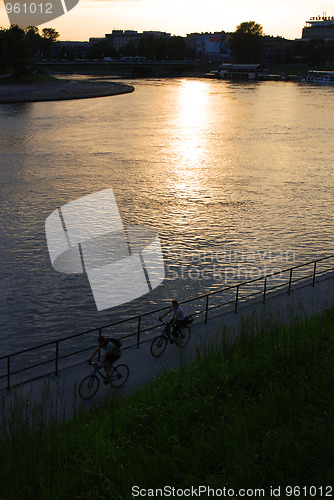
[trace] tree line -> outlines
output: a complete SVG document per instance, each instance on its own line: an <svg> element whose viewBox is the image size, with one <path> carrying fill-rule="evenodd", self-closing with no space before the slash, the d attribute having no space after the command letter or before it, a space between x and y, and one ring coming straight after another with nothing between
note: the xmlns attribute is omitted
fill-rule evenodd
<svg viewBox="0 0 334 500"><path fill-rule="evenodd" d="M317 65L324 66L327 62L334 63L334 40L312 39L306 42L293 42L293 50L294 56L300 60L304 63L310 65Z"/></svg>
<svg viewBox="0 0 334 500"><path fill-rule="evenodd" d="M38 27L30 26L24 30L15 24L6 29L0 28L0 73L7 73L19 78L23 74L31 73L34 69L34 61L40 59L50 59L53 55L52 47L59 37L59 33L52 28L43 28L40 34ZM149 35L135 41L131 41L118 52L111 47L107 40L98 42L90 47L86 57L90 59L101 59L105 57L117 58L124 57L143 57L147 59L166 60L182 60L195 57L194 51L188 47L183 37L156 37ZM265 46L265 37L262 26L254 21L246 21L237 26L235 32L228 35L228 41L233 61L240 63L261 63ZM334 41L320 40L311 40L306 42L292 42L289 49L280 62L286 63L298 61L305 64L314 65L323 65L329 61L334 61ZM75 58L73 46L64 44L58 52L59 59L65 58L70 60Z"/></svg>
<svg viewBox="0 0 334 500"><path fill-rule="evenodd" d="M165 37L156 38L152 35L143 37L138 41L130 41L118 52L113 49L109 44L107 40L98 42L90 47L87 54L87 59L101 59L107 56L112 58L129 57L144 57L148 59L167 60L181 60L195 57L195 51L186 46L186 42L184 38L180 37L165 38ZM241 64L262 62L266 42L266 38L262 26L254 21L247 21L238 25L235 32L228 35L228 43L231 53L233 61ZM300 42L292 41L288 50L278 56L279 62L284 63L291 63L297 61L305 64L322 65L329 61L334 61L334 41L320 39ZM74 59L74 52L68 48L67 55L71 54Z"/></svg>
<svg viewBox="0 0 334 500"><path fill-rule="evenodd" d="M41 34L36 26L30 26L25 30L16 25L12 25L6 29L0 28L0 73L7 73L19 79L22 75L31 73L34 69L34 61L36 57L43 58L47 58L51 57L51 51L53 43L59 38L59 34L54 28L43 28Z"/></svg>
<svg viewBox="0 0 334 500"><path fill-rule="evenodd" d="M182 60L195 57L195 50L188 47L184 38L176 36L172 37L155 37L151 35L141 37L138 41L130 41L118 52L110 46L107 40L98 42L91 46L87 55L88 59L101 59L107 56L114 58L125 57L144 57L148 59L165 60ZM263 29L261 25L252 21L242 23L237 27L236 32L229 37L229 44L232 51L232 55L240 62L258 62L262 54L264 42L263 41Z"/></svg>
<svg viewBox="0 0 334 500"><path fill-rule="evenodd" d="M194 57L195 55L194 51L186 45L185 39L179 36L169 37L155 37L152 35L142 36L138 41L130 41L118 52L109 45L107 41L99 42L93 45L88 52L88 58L93 59L98 59L104 56L109 56L113 58L128 57L143 57L147 59L166 60L185 60L183 59Z"/></svg>

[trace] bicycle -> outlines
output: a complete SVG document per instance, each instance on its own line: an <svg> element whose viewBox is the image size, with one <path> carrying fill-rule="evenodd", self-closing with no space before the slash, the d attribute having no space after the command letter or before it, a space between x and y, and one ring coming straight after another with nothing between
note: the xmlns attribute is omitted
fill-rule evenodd
<svg viewBox="0 0 334 500"><path fill-rule="evenodd" d="M92 373L84 378L79 385L79 394L81 398L87 400L93 397L97 392L100 386L100 380L97 374L99 374L105 382L105 379L109 381L109 377L105 376L100 370L100 365L91 361L87 361L93 368ZM113 387L118 388L124 385L127 380L129 376L129 367L125 364L120 364L116 366L112 366L111 373L111 377L110 382Z"/></svg>
<svg viewBox="0 0 334 500"><path fill-rule="evenodd" d="M169 323L165 323L162 319L161 321L165 326L164 331L152 341L151 348L151 354L155 357L162 355L166 348L168 343L174 343L180 348L185 346L189 342L191 334L190 326L194 320L191 316L187 316L183 321L184 324L178 329L175 336Z"/></svg>

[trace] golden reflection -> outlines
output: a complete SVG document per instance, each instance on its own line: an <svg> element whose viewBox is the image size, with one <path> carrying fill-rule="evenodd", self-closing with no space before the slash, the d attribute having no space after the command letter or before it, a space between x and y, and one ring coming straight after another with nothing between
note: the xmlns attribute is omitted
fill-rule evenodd
<svg viewBox="0 0 334 500"><path fill-rule="evenodd" d="M176 101L176 109L172 119L171 129L175 131L169 146L169 151L171 174L170 180L172 191L176 192L178 197L190 200L194 200L202 197L203 185L203 164L205 161L208 137L210 132L208 102L209 104L209 89L207 82L192 80L183 80L179 88L179 95Z"/></svg>
<svg viewBox="0 0 334 500"><path fill-rule="evenodd" d="M188 80L182 82L178 102L178 110L175 116L175 125L179 135L178 139L175 144L176 147L175 152L181 161L189 162L194 161L201 156L202 150L208 130L208 87L206 82Z"/></svg>
<svg viewBox="0 0 334 500"><path fill-rule="evenodd" d="M208 92L209 89L206 82L193 80L184 80L180 89L179 102L179 112L177 116L177 119L180 125L186 128L192 128L201 127L206 120L207 116Z"/></svg>

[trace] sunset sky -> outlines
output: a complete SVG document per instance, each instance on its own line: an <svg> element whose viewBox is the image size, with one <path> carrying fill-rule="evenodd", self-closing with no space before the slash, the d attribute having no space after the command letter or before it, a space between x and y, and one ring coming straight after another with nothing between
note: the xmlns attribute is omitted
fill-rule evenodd
<svg viewBox="0 0 334 500"><path fill-rule="evenodd" d="M183 35L193 32L235 31L236 26L244 21L254 20L262 25L265 34L274 36L278 35L289 39L300 38L305 21L312 16L322 15L324 11L329 17L334 15L334 3L326 0L322 3L317 0L235 0L229 2L220 0L80 0L78 5L72 11L38 28L53 27L60 33L60 40L87 40L91 37L102 37L114 29L152 30L165 31L174 35ZM9 21L3 3L1 3L0 18L0 26L5 28L9 26ZM36 0L37 5L42 0ZM62 0L52 0L61 2Z"/></svg>

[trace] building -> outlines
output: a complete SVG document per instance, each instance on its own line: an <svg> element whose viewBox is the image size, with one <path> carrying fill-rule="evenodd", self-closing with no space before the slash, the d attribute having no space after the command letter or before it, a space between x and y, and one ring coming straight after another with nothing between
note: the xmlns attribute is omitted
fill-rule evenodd
<svg viewBox="0 0 334 500"><path fill-rule="evenodd" d="M334 16L330 16L322 15L324 16L311 17L309 21L306 21L307 26L304 27L302 33L302 40L320 39L329 40L334 40Z"/></svg>
<svg viewBox="0 0 334 500"><path fill-rule="evenodd" d="M143 31L142 36L145 37L152 36L155 38L161 38L161 37L165 38L169 38L171 37L171 33L156 31Z"/></svg>
<svg viewBox="0 0 334 500"><path fill-rule="evenodd" d="M117 52L121 52L122 48L130 42L134 42L136 43L139 39L140 35L137 31L133 30L113 30L111 34L105 34L106 39L111 47Z"/></svg>
<svg viewBox="0 0 334 500"><path fill-rule="evenodd" d="M217 61L221 62L225 60L229 60L230 56L230 49L228 45L227 37L225 32L217 32L213 33L195 33L187 34L186 40L186 44L188 48L196 52L196 58L204 61L208 60L213 61Z"/></svg>
<svg viewBox="0 0 334 500"><path fill-rule="evenodd" d="M171 37L170 33L161 32L157 31L144 31L143 33L139 33L133 30L113 30L112 33L105 35L105 40L107 40L109 44L115 51L120 52L122 51L122 48L131 42L137 43L141 38L146 37L153 36L154 38L167 37Z"/></svg>
<svg viewBox="0 0 334 500"><path fill-rule="evenodd" d="M89 42L90 44L94 44L102 42L105 42L106 40L105 36L104 38L91 37L90 39L89 37Z"/></svg>

